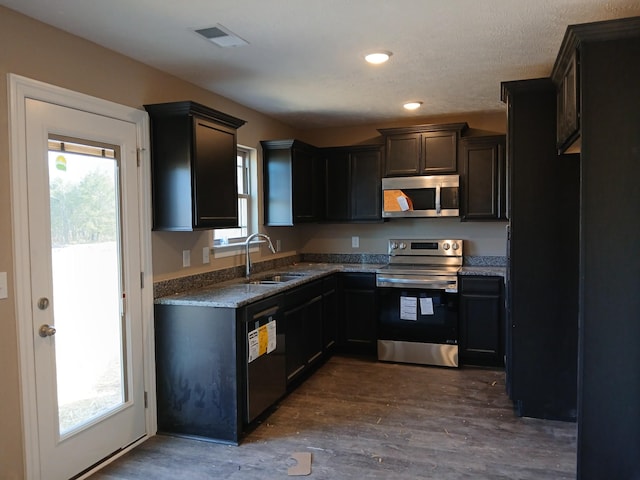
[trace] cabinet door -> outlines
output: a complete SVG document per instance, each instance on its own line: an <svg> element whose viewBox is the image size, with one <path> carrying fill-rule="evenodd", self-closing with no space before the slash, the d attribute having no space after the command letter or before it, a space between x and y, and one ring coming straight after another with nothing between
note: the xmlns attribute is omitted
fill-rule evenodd
<svg viewBox="0 0 640 480"><path fill-rule="evenodd" d="M467 220L501 220L506 218L505 185L505 135L495 136L468 138L463 141L461 151L462 201L462 219Z"/></svg>
<svg viewBox="0 0 640 480"><path fill-rule="evenodd" d="M377 349L377 304L374 274L349 273L341 275L340 282L342 319L339 342L340 349L349 353L367 354L374 355Z"/></svg>
<svg viewBox="0 0 640 480"><path fill-rule="evenodd" d="M503 316L502 277L462 277L461 284L460 307L460 351L461 363L468 364L502 366L503 362L504 343L503 326Z"/></svg>
<svg viewBox="0 0 640 480"><path fill-rule="evenodd" d="M337 285L337 277L334 275L323 280L323 320L322 329L323 347L325 354L331 352L334 348L337 336L337 328L339 321L339 317Z"/></svg>
<svg viewBox="0 0 640 480"><path fill-rule="evenodd" d="M293 200L293 219L294 223L312 222L318 220L318 191L316 175L318 161L315 154L307 150L294 147L292 154L292 178Z"/></svg>
<svg viewBox="0 0 640 480"><path fill-rule="evenodd" d="M400 134L390 135L386 137L385 176L400 176L415 175L419 173L419 162L422 147L421 142L421 135L418 133L409 133L407 134Z"/></svg>
<svg viewBox="0 0 640 480"><path fill-rule="evenodd" d="M350 219L356 221L372 221L381 220L381 211L382 207L381 202L381 156L379 150L372 150L368 151L354 152L351 155L351 187L350 191L351 199L351 212Z"/></svg>
<svg viewBox="0 0 640 480"><path fill-rule="evenodd" d="M437 131L435 132L426 132L422 134L422 152L419 170L419 174L432 174L457 173L457 145L458 135L456 131Z"/></svg>
<svg viewBox="0 0 640 480"><path fill-rule="evenodd" d="M303 373L308 367L322 357L323 343L322 325L323 321L322 298L322 281L316 281L290 291L285 296L284 307L285 336L286 374L287 382L290 383Z"/></svg>
<svg viewBox="0 0 640 480"><path fill-rule="evenodd" d="M325 220L332 221L343 221L348 220L350 216L349 207L350 162L348 150L332 150L325 155L326 176L325 189Z"/></svg>
<svg viewBox="0 0 640 480"><path fill-rule="evenodd" d="M305 334L305 346L304 355L306 364L310 366L322 358L323 348L323 299L322 295L318 295L310 300L306 304L304 313L305 317L304 336Z"/></svg>
<svg viewBox="0 0 640 480"><path fill-rule="evenodd" d="M235 131L223 128L210 121L194 117L194 135L195 139L194 160L193 223L195 228L213 228L234 227L238 225L237 175L236 156L236 140Z"/></svg>
<svg viewBox="0 0 640 480"><path fill-rule="evenodd" d="M306 365L305 348L305 331L304 327L305 315L305 309L304 305L299 305L285 311L283 315L285 325L286 365L286 375L287 383L289 383L303 371Z"/></svg>
<svg viewBox="0 0 640 480"><path fill-rule="evenodd" d="M557 88L557 146L560 152L574 153L574 150L567 150L567 147L575 141L579 134L579 89L577 52L574 52L567 65L566 70Z"/></svg>

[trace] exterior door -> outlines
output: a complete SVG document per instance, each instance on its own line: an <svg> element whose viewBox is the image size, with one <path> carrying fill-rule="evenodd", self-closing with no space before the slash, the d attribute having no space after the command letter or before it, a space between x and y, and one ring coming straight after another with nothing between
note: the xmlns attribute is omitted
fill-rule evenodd
<svg viewBox="0 0 640 480"><path fill-rule="evenodd" d="M36 383L37 413L40 477L49 479L71 478L145 435L141 276L136 125L132 123L32 99L26 99L26 123L27 185L33 344Z"/></svg>

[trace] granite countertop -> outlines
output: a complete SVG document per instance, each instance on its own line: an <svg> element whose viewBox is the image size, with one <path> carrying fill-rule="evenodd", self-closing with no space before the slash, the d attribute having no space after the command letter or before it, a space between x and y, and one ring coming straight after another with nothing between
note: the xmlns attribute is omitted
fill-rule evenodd
<svg viewBox="0 0 640 480"><path fill-rule="evenodd" d="M252 284L241 278L215 283L199 288L180 293L160 297L155 299L155 304L166 305L180 305L234 308L238 308L251 303L305 284L336 272L351 272L374 273L386 264L301 262L254 275L252 278L259 279L278 273L290 272L298 275L295 279L281 283L267 284ZM462 266L459 275L506 276L506 266L476 265L474 266Z"/></svg>
<svg viewBox="0 0 640 480"><path fill-rule="evenodd" d="M482 265L480 266L463 266L459 272L459 274L464 276L468 275L491 276L497 276L506 277L506 266L490 266Z"/></svg>
<svg viewBox="0 0 640 480"><path fill-rule="evenodd" d="M248 284L244 278L237 278L229 281L212 284L208 286L172 295L156 298L154 304L167 305L182 305L233 308L237 308L313 281L333 273L342 272L369 272L374 273L384 265L377 264L355 264L313 263L299 263L254 275L256 279L262 278L278 273L290 272L300 276L292 280L286 282L271 284Z"/></svg>

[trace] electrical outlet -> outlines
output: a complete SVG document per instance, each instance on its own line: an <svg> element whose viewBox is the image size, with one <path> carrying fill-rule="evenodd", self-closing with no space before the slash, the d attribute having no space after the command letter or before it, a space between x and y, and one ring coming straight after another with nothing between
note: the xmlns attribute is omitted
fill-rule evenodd
<svg viewBox="0 0 640 480"><path fill-rule="evenodd" d="M183 267L189 267L190 265L190 250L183 250L182 254L183 256Z"/></svg>
<svg viewBox="0 0 640 480"><path fill-rule="evenodd" d="M8 291L7 276L7 272L0 272L0 299L4 299L8 298Z"/></svg>
<svg viewBox="0 0 640 480"><path fill-rule="evenodd" d="M359 236L352 236L352 248L359 248Z"/></svg>
<svg viewBox="0 0 640 480"><path fill-rule="evenodd" d="M205 264L209 264L210 262L210 247L203 247L202 256L202 263Z"/></svg>
<svg viewBox="0 0 640 480"><path fill-rule="evenodd" d="M275 246L276 252L280 252L281 250L281 240L277 239L276 241L276 245Z"/></svg>

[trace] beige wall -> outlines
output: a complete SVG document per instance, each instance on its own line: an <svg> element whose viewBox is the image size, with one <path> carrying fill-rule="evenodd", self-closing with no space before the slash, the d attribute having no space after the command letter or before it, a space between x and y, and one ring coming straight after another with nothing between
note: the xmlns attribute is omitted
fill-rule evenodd
<svg viewBox="0 0 640 480"><path fill-rule="evenodd" d="M8 10L0 6L0 91L7 92L7 73L13 73L136 108L148 103L184 100L196 101L248 121L238 132L238 142L243 145L258 148L260 139L299 138L319 146L373 143L381 141L376 128L393 125L381 125L352 128L336 128L299 132L264 115L128 58ZM0 272L8 272L9 298L0 301L0 319L3 333L0 337L0 436L0 471L3 479L22 479L24 472L19 390L18 351L14 299L10 188L8 112L6 93L0 95L0 205L4 206L0 211ZM400 220L378 225L346 225L264 228L274 239L281 239L283 251L328 252L384 252L386 239L392 236L453 236L471 239L469 254L504 255L504 224L463 224L456 220L435 219L431 220ZM201 265L201 253L208 240L208 233L154 232L152 238L154 276L156 280L176 277L242 263L242 258L213 259L210 265ZM407 120L405 124L467 121L473 129L505 132L505 115L499 112L492 114L480 114ZM192 249L192 268L182 269L181 263L183 249ZM356 250L351 249L351 235L360 235L361 247Z"/></svg>

